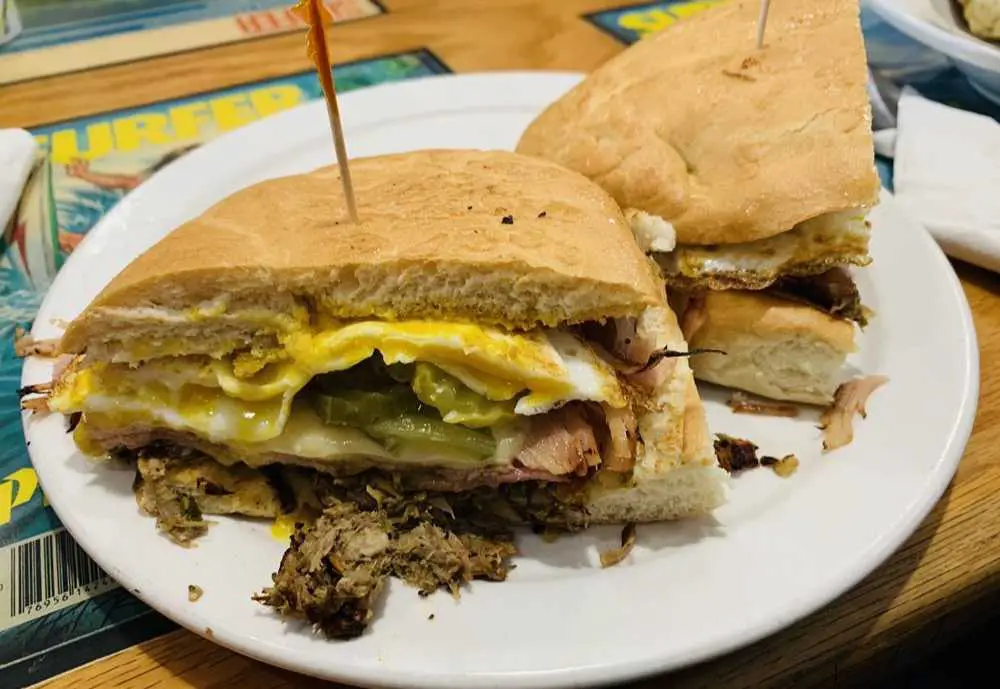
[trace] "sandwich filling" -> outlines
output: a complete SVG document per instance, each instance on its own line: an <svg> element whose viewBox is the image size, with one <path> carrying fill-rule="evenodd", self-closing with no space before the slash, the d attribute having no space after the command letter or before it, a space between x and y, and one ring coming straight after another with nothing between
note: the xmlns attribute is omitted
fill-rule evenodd
<svg viewBox="0 0 1000 689"><path fill-rule="evenodd" d="M114 359L80 355L56 377L45 406L77 419L74 438L81 449L95 455L110 454L136 466L135 494L139 504L176 543L187 544L207 532L206 514L235 514L284 520L289 527L290 543L269 587L254 598L284 615L304 618L331 638L350 638L364 632L388 577L399 577L427 594L441 586L454 592L471 579L504 580L515 552L511 527L524 524L539 529L578 530L589 525L585 484L624 485L639 453L636 412L671 375L678 352L657 349L656 336L632 319L523 333L454 322L331 321L312 317L275 319L276 328L255 332L253 343L217 356L186 353L179 342L113 343ZM196 327L202 310L194 309L185 322Z"/></svg>
<svg viewBox="0 0 1000 689"><path fill-rule="evenodd" d="M751 242L714 245L677 245L674 231L669 222L641 211L631 211L627 217L640 246L654 257L675 294L694 294L703 290L744 290L759 291L810 306L837 318L852 321L864 328L872 312L861 303L860 294L847 266L866 266L872 261L869 252L870 224L866 218L866 209L825 214L799 224L790 231Z"/></svg>
<svg viewBox="0 0 1000 689"><path fill-rule="evenodd" d="M520 333L466 323L364 321L311 323L290 322L273 333L272 346L255 345L214 357L202 354L148 357L149 344L139 353L121 350L128 363L78 357L59 377L48 400L48 408L68 415L83 413L74 433L79 446L95 454L165 442L198 450L225 465L243 464L255 468L276 464L300 465L341 477L374 468L408 473L414 486L456 491L528 480L564 481L584 476L603 463L612 470L629 471L634 460L636 423L633 408L652 372L636 370L654 356L653 347L636 349L643 338L636 334L616 353L615 337L605 347L584 338L583 330L543 329ZM624 360L637 372L631 378L612 364ZM621 328L635 334L635 326L623 318Z"/></svg>
<svg viewBox="0 0 1000 689"><path fill-rule="evenodd" d="M790 230L773 236L745 243L705 245L680 245L668 253L658 253L656 257L670 283L678 288L745 289L757 290L767 288L787 276L805 276L821 274L833 267L849 265L866 266L871 262L869 254L870 224L866 219L866 210L854 210L824 214L801 223Z"/></svg>
<svg viewBox="0 0 1000 689"><path fill-rule="evenodd" d="M270 586L256 598L283 614L304 618L331 637L351 637L364 631L387 577L402 578L426 593L440 586L456 592L471 578L504 579L514 550L512 527L579 529L593 522L668 520L706 512L725 500L724 474L713 464L703 410L685 361L688 351L652 264L636 246L614 200L583 177L540 159L498 151L458 151L445 149L359 159L351 162L361 221L344 223L329 194L340 174L336 167L272 180L241 190L174 230L116 276L64 332L53 382L22 389L22 408L65 414L82 452L122 460L134 468L136 501L174 541L186 544L206 531L208 514L235 514L275 519L272 533L289 544Z"/></svg>

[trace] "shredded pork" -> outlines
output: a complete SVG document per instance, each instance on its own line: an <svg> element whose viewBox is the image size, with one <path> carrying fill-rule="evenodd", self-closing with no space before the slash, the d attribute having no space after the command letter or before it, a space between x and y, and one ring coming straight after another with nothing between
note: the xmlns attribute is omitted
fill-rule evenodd
<svg viewBox="0 0 1000 689"><path fill-rule="evenodd" d="M240 464L226 467L203 455L178 449L173 451L173 457L141 456L136 459L136 474L133 487L137 502L143 512L156 518L157 527L177 544L186 546L207 532L209 522L204 519L203 514L237 514L255 517L275 517L282 513L284 506L277 488L265 474Z"/></svg>
<svg viewBox="0 0 1000 689"><path fill-rule="evenodd" d="M136 465L137 473L133 488L142 511L157 518L158 525L172 537L180 536L191 520L204 527L202 514L238 514L256 517L271 517L308 510L316 512L336 502L357 502L370 507L387 499L435 505L449 514L482 521L492 529L503 529L511 526L552 527L569 531L587 526L587 512L578 503L578 490L571 484L529 480L497 486L477 486L461 492L414 488L403 474L368 470L352 476L336 477L313 469L291 466L273 465L254 470L242 464L226 466L199 452L166 443L157 443L137 451L122 450L113 454L118 460Z"/></svg>
<svg viewBox="0 0 1000 689"><path fill-rule="evenodd" d="M633 549L635 545L637 537L636 526L634 523L628 523L623 528L621 536L620 546L601 553L600 558L601 565L605 568L617 565L626 559Z"/></svg>
<svg viewBox="0 0 1000 689"><path fill-rule="evenodd" d="M25 411L29 411L33 413L43 413L49 411L48 405L48 401L53 389L53 382L28 385L23 387L18 390L18 395L21 409Z"/></svg>
<svg viewBox="0 0 1000 689"><path fill-rule="evenodd" d="M387 580L387 553L389 546L388 528L382 515L374 512L363 512L351 504L329 508L311 529L299 524L283 556L277 573L272 576L273 586L254 596L254 600L274 608L282 615L306 620L327 637L343 639L361 636L374 615L374 605Z"/></svg>
<svg viewBox="0 0 1000 689"><path fill-rule="evenodd" d="M463 506L452 504L439 496L403 495L389 482L383 481L365 486L363 494L356 483L318 486L317 496L325 509L315 522L298 524L277 572L272 577L274 584L253 599L276 609L281 615L305 619L329 638L352 638L361 635L372 620L374 607L390 576L414 586L423 597L443 587L457 597L462 586L474 579L504 580L512 567L510 560L516 552L511 531L505 528L465 519ZM488 511L476 516L488 520Z"/></svg>
<svg viewBox="0 0 1000 689"><path fill-rule="evenodd" d="M637 443L637 421L634 411L628 406L617 409L604 405L604 411L609 438L603 453L603 465L607 470L618 473L625 473L631 471L634 466Z"/></svg>
<svg viewBox="0 0 1000 689"><path fill-rule="evenodd" d="M853 321L862 327L867 326L871 312L862 304L859 291L851 275L846 268L836 267L816 275L786 276L778 280L769 290L776 295L807 304L832 316Z"/></svg>
<svg viewBox="0 0 1000 689"><path fill-rule="evenodd" d="M584 476L590 467L600 462L600 454L592 426L584 419L580 405L571 405L552 412L537 421L529 432L524 445L514 461L516 467L532 471L545 472L553 476Z"/></svg>
<svg viewBox="0 0 1000 689"><path fill-rule="evenodd" d="M23 399L20 402L21 410L28 411L35 413L42 413L48 411L48 397L32 397Z"/></svg>
<svg viewBox="0 0 1000 689"><path fill-rule="evenodd" d="M758 447L750 441L719 433L714 441L714 448L719 466L730 474L757 467L760 463L757 454Z"/></svg>
<svg viewBox="0 0 1000 689"><path fill-rule="evenodd" d="M25 386L19 389L18 394L21 398L28 396L32 396L37 395L46 396L50 395L53 389L53 383L39 383Z"/></svg>
<svg viewBox="0 0 1000 689"><path fill-rule="evenodd" d="M789 454L780 459L773 457L766 456L760 458L760 465L771 468L775 474L783 478L787 478L794 474L798 468L799 464L798 458L794 455Z"/></svg>
<svg viewBox="0 0 1000 689"><path fill-rule="evenodd" d="M853 421L855 414L867 419L866 403L869 397L875 390L888 382L888 378L880 375L872 375L850 381L843 384L836 390L833 403L823 413L820 420L820 427L823 432L823 448L825 453L847 445L852 442L854 434Z"/></svg>
<svg viewBox="0 0 1000 689"><path fill-rule="evenodd" d="M731 408L734 413L740 413L793 418L798 416L799 408L794 404L751 398L744 393L738 391L733 393L727 401L727 405Z"/></svg>
<svg viewBox="0 0 1000 689"><path fill-rule="evenodd" d="M273 585L254 598L284 615L307 620L329 638L351 638L364 632L371 620L379 597L389 577L401 578L425 595L442 588L456 596L464 584L474 579L504 580L512 566L514 526L529 526L536 530L574 531L588 527L588 514L572 490L566 491L549 482L525 482L493 488L482 487L459 493L405 490L400 476L372 470L353 477L338 478L309 469L275 466L259 472L240 465L227 468L191 450L162 445L135 453L121 452L118 459L137 462L136 497L144 511L156 517L158 527L179 544L189 545L210 526L203 515L230 513L264 516L293 513L298 524L273 579Z"/></svg>
<svg viewBox="0 0 1000 689"><path fill-rule="evenodd" d="M15 336L14 347L16 356L22 358L30 356L34 356L51 357L57 355L59 340L57 339L37 340L20 327L15 328Z"/></svg>

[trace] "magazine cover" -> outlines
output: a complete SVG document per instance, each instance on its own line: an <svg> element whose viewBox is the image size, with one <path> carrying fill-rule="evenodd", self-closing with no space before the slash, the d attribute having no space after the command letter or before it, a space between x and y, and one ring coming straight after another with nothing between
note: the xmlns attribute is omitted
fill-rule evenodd
<svg viewBox="0 0 1000 689"><path fill-rule="evenodd" d="M100 570L63 529L44 497L25 449L17 391L20 383L21 361L14 356L14 328L29 326L42 296L63 263L93 225L126 194L154 172L208 140L253 121L322 96L315 72L306 73L128 110L37 128L33 133L41 151L17 212L0 241L0 689L22 687L163 633L174 626L126 592ZM421 51L337 66L334 71L339 93L374 84L447 72L443 64L428 52Z"/></svg>
<svg viewBox="0 0 1000 689"><path fill-rule="evenodd" d="M155 56L186 51L304 29L304 24L291 10L292 3L285 0L91 0L71 2L64 0L0 0L0 31L0 83L7 83ZM385 12L377 0L323 0L335 22L345 22L375 16ZM7 43L2 28L5 18L8 27L17 22L19 36L9 31ZM87 50L79 51L84 43Z"/></svg>

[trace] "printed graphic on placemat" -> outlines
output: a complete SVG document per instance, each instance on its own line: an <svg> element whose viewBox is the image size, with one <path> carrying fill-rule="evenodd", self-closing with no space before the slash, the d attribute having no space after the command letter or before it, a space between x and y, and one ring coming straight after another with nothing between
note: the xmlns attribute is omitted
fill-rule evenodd
<svg viewBox="0 0 1000 689"><path fill-rule="evenodd" d="M116 583L92 560L64 529L59 530L0 548L0 572L9 573L7 577L0 576L0 609L6 606L7 615L0 613L0 631L46 616L51 613L70 607L117 587ZM33 473L29 468L18 470L25 474Z"/></svg>
<svg viewBox="0 0 1000 689"><path fill-rule="evenodd" d="M0 241L0 689L17 689L171 630L173 625L114 584L69 537L45 500L25 451L17 393L22 365L13 352L15 327L29 324L45 290L68 255L105 212L152 173L206 141L258 119L322 96L315 72L305 73L177 100L43 127L34 131L41 152L14 219ZM337 66L334 70L337 88L342 93L379 83L444 73L449 70L430 52L420 51Z"/></svg>
<svg viewBox="0 0 1000 689"><path fill-rule="evenodd" d="M224 44L304 29L302 21L290 11L291 0L88 0L84 2L68 2L64 0L0 0L12 16L16 11L23 27L19 35L0 47L0 84L7 83ZM379 15L385 11L377 0L323 0L337 23Z"/></svg>
<svg viewBox="0 0 1000 689"><path fill-rule="evenodd" d="M624 43L631 44L647 35L660 31L675 23L725 0L666 0L668 1L637 4L605 10L585 15L586 19Z"/></svg>

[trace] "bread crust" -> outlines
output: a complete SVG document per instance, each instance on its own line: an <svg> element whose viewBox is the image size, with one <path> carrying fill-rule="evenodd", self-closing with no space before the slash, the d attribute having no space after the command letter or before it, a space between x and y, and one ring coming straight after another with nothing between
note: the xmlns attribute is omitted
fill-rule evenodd
<svg viewBox="0 0 1000 689"><path fill-rule="evenodd" d="M597 481L588 491L586 504L593 523L648 522L671 520L708 514L727 500L729 492L728 475L718 466L705 411L686 358L673 358L660 363L670 371L656 391L647 409L637 415L639 434L642 438L632 473L623 484ZM688 350L676 317L670 309L650 309L639 322L639 329L656 333L657 347L679 351Z"/></svg>
<svg viewBox="0 0 1000 689"><path fill-rule="evenodd" d="M866 58L860 26L858 0L798 0L771 4L764 49L755 50L755 31L760 2L753 0L729 0L639 42L604 64L535 119L521 137L517 151L546 158L583 173L608 190L624 210L638 209L672 222L680 244L713 244L746 242L783 233L798 223L824 213L870 206L876 203L880 185L874 163Z"/></svg>
<svg viewBox="0 0 1000 689"><path fill-rule="evenodd" d="M504 151L435 150L358 159L351 163L361 222L357 226L347 221L336 166L263 182L233 194L164 238L122 271L68 328L61 347L68 352L82 352L91 341L103 341L108 331L127 329L140 339L151 308L182 311L224 296L236 302L267 308L277 295L307 297L329 316L344 318L436 319L458 320L525 328L638 314L647 306L662 303L662 289L648 260L635 243L623 215L608 194L581 175L545 161ZM214 317L202 314L198 322L210 329Z"/></svg>

